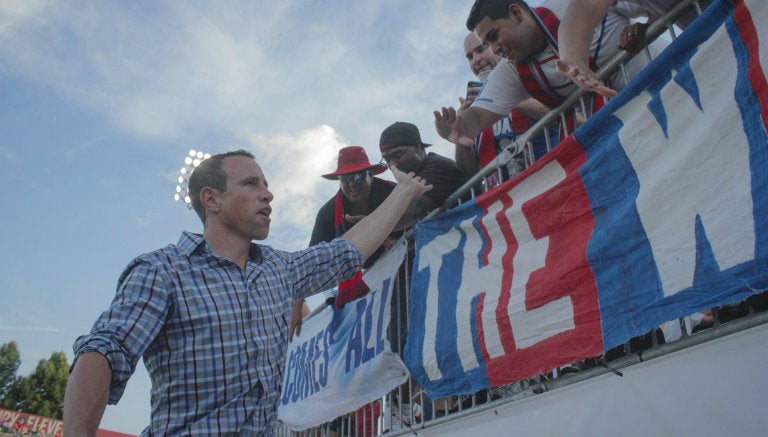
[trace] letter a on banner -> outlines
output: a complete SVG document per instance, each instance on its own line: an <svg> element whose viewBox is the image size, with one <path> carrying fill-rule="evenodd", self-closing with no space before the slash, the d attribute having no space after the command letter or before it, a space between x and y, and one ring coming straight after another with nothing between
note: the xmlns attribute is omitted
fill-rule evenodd
<svg viewBox="0 0 768 437"><path fill-rule="evenodd" d="M289 344L280 404L278 410L278 416L290 429L298 431L322 424L377 400L408 379L407 369L397 353L392 352L387 333L390 322L390 306L395 283L406 252L406 241L401 239L362 276L371 291L368 295L348 303L340 310L333 306L327 307L304 322L301 335Z"/></svg>

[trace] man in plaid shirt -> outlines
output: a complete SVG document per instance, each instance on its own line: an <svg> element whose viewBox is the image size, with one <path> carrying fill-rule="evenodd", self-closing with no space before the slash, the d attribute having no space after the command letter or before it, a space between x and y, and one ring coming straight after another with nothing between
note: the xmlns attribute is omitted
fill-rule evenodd
<svg viewBox="0 0 768 437"><path fill-rule="evenodd" d="M107 403L117 403L141 356L152 380L151 422L141 435L181 436L186 435L271 435L275 427L291 309L294 300L322 291L355 274L389 234L412 200L431 188L419 178L391 167L399 183L382 205L340 238L292 253L251 242L268 237L272 195L261 169L251 154L243 150L212 156L195 169L189 181L192 204L205 226L203 235L184 232L177 244L137 257L121 275L116 295L109 308L96 321L90 333L77 339L74 345L75 358L65 395L64 422L66 437L94 436Z"/></svg>

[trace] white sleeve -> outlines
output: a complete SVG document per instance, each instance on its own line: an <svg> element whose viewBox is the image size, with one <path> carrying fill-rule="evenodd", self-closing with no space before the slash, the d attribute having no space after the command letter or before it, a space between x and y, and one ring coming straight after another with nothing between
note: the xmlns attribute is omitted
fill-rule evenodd
<svg viewBox="0 0 768 437"><path fill-rule="evenodd" d="M615 4L609 9L613 10L617 13L625 17L632 18L648 18L648 10L643 7L635 0L619 0L613 3Z"/></svg>
<svg viewBox="0 0 768 437"><path fill-rule="evenodd" d="M492 71L485 85L480 93L476 98L472 106L487 110L503 116L508 116L511 111L521 102L531 97L529 93L523 87L516 69L508 62L502 59Z"/></svg>

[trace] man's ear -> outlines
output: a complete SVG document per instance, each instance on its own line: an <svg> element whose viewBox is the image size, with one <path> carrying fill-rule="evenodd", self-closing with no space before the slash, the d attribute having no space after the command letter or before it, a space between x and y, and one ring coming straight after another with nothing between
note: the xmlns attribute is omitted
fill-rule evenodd
<svg viewBox="0 0 768 437"><path fill-rule="evenodd" d="M509 18L513 20L518 23L522 21L524 10L519 4L511 3L508 7L509 14Z"/></svg>
<svg viewBox="0 0 768 437"><path fill-rule="evenodd" d="M204 187L201 189L200 196L201 204L205 207L206 211L219 212L219 197L220 193L216 189L209 187Z"/></svg>

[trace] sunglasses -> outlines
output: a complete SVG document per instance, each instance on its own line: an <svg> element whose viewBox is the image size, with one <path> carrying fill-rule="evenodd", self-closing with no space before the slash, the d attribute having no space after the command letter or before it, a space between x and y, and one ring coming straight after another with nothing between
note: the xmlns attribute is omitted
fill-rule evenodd
<svg viewBox="0 0 768 437"><path fill-rule="evenodd" d="M346 184L351 182L355 183L359 183L365 179L371 174L368 170L364 171L353 173L339 175L338 178L341 182Z"/></svg>

